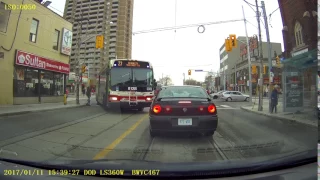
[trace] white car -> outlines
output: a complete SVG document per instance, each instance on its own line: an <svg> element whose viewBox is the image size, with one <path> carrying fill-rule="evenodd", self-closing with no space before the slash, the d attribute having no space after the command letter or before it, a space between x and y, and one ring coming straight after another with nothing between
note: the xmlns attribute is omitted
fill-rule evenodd
<svg viewBox="0 0 320 180"><path fill-rule="evenodd" d="M224 91L218 91L220 92L210 94L210 95L213 99L217 99L221 96L223 92L226 92Z"/></svg>
<svg viewBox="0 0 320 180"><path fill-rule="evenodd" d="M223 92L221 97L220 98L226 101L248 101L249 99L249 95L242 94L241 92L237 91L225 91L227 92Z"/></svg>

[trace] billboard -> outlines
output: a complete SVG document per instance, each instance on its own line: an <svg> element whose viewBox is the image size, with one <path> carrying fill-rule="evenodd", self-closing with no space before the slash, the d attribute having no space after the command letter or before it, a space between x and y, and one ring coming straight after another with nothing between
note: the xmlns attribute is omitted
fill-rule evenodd
<svg viewBox="0 0 320 180"><path fill-rule="evenodd" d="M72 32L69 30L65 28L62 29L61 47L61 54L64 54L70 56L71 54L72 38Z"/></svg>

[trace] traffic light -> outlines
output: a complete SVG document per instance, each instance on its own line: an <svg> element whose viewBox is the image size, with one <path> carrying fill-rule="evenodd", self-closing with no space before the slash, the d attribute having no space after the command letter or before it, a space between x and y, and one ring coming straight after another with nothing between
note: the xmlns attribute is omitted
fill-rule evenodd
<svg viewBox="0 0 320 180"><path fill-rule="evenodd" d="M267 68L266 67L268 66L264 65L263 66L263 74L266 74L266 70Z"/></svg>
<svg viewBox="0 0 320 180"><path fill-rule="evenodd" d="M81 70L82 73L85 73L86 71L86 65L82 65Z"/></svg>
<svg viewBox="0 0 320 180"><path fill-rule="evenodd" d="M230 34L229 37L231 44L230 43L231 48L236 48L237 46L237 42L236 35L234 34Z"/></svg>
<svg viewBox="0 0 320 180"><path fill-rule="evenodd" d="M190 77L191 73L191 70L188 70L188 74Z"/></svg>
<svg viewBox="0 0 320 180"><path fill-rule="evenodd" d="M257 73L257 69L256 65L252 65L252 74L256 74Z"/></svg>
<svg viewBox="0 0 320 180"><path fill-rule="evenodd" d="M102 35L97 35L96 38L96 48L99 49L103 48L104 44L104 36Z"/></svg>
<svg viewBox="0 0 320 180"><path fill-rule="evenodd" d="M225 39L225 46L226 52L231 52L232 51L231 42L230 44L230 39Z"/></svg>

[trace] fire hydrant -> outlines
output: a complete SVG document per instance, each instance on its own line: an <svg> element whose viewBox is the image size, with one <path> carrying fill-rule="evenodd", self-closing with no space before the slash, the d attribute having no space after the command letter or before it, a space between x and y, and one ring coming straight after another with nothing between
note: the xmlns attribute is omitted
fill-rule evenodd
<svg viewBox="0 0 320 180"><path fill-rule="evenodd" d="M64 105L67 105L67 94L64 94Z"/></svg>

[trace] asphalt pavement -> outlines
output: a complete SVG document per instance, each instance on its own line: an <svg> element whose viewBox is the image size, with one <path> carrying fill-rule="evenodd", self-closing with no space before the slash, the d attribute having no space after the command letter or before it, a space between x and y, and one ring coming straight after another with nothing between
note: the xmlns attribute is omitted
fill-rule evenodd
<svg viewBox="0 0 320 180"><path fill-rule="evenodd" d="M271 156L309 149L316 148L317 136L317 128L298 124L292 124L241 110L240 107L249 102L226 102L215 100L217 106L219 119L218 128L213 137L203 137L192 134L166 134L162 136L153 138L149 137L148 107L143 112L131 111L123 113L109 112L96 105L64 110L57 110L46 112L41 112L2 118L0 129L0 157L39 161L49 161L63 159L128 159L172 162L209 161L243 159Z"/></svg>

